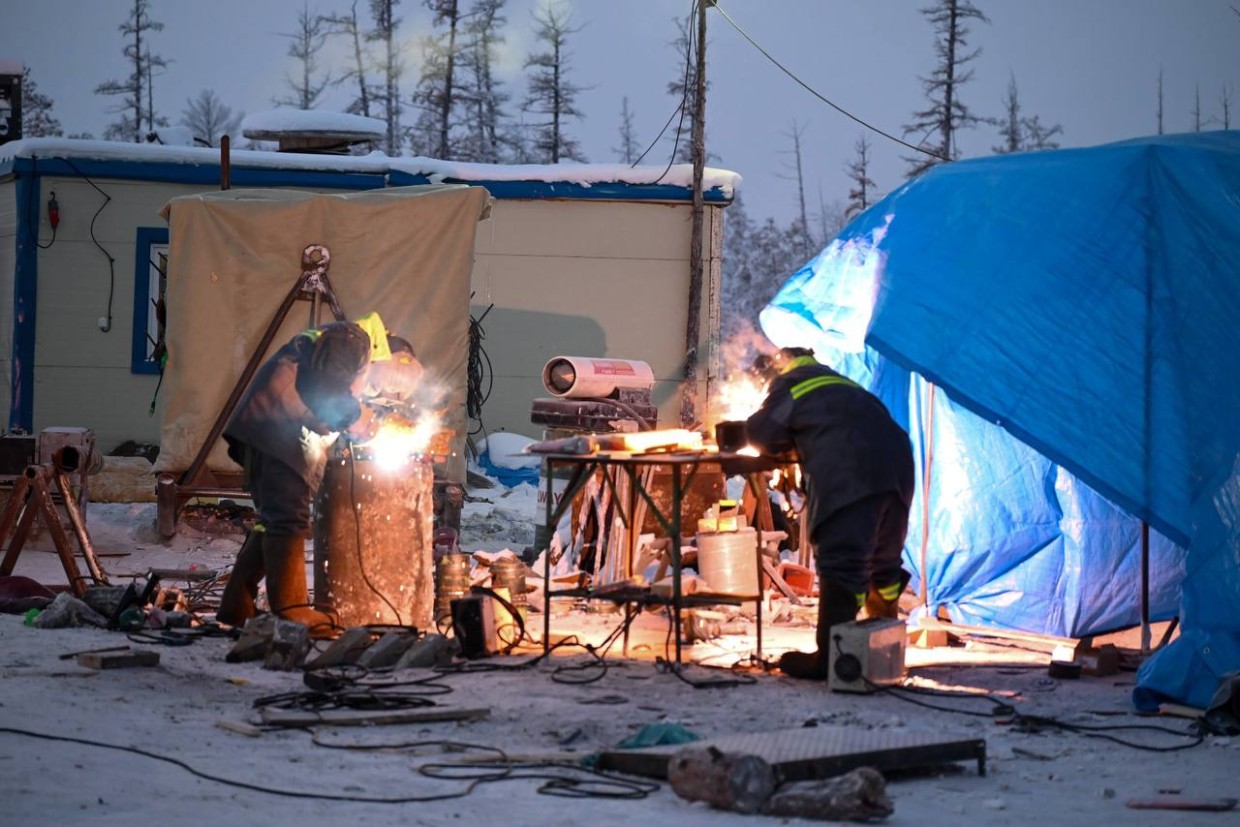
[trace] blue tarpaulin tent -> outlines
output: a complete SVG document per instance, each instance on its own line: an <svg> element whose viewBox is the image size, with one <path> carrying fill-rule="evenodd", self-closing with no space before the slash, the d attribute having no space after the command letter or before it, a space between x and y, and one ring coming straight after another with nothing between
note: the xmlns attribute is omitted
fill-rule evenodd
<svg viewBox="0 0 1240 827"><path fill-rule="evenodd" d="M1139 619L1141 522L1150 525L1150 605L1152 618L1181 617L1181 636L1146 662L1138 675L1137 703L1144 706L1161 696L1204 707L1225 673L1240 669L1240 373L1234 365L1240 354L1240 131L1138 139L1099 147L992 157L942 165L898 189L853 221L821 254L792 277L760 317L764 333L778 345L807 345L879 394L908 424L924 474L905 552L907 562L925 582L931 607L945 606L955 620L1075 636L1134 624Z"/></svg>

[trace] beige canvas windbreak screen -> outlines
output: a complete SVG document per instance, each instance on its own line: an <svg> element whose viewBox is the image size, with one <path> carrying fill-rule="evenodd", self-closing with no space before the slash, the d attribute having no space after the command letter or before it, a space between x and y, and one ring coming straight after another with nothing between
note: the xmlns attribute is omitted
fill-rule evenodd
<svg viewBox="0 0 1240 827"><path fill-rule="evenodd" d="M173 198L161 212L170 225L169 275L166 294L168 359L162 390L165 402L157 471L182 472L189 467L269 324L300 276L302 251L310 244L325 244L331 255L328 276L347 319L378 311L390 331L411 341L426 369L425 386L442 394L445 425L455 430L454 457L446 472L452 481L463 481L470 282L477 224L488 213L491 197L482 187L425 185L346 194L325 194L272 190L238 190ZM294 302L266 357L310 325L310 302ZM237 471L221 438L212 449L206 466L216 471ZM333 321L330 308L323 306L322 321Z"/></svg>

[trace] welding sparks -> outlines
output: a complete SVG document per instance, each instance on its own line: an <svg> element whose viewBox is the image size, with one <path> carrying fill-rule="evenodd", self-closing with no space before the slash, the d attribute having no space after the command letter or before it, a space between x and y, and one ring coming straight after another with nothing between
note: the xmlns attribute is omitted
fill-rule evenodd
<svg viewBox="0 0 1240 827"><path fill-rule="evenodd" d="M730 378L719 388L715 406L716 420L721 421L745 420L759 409L766 396L766 384L757 378L744 373Z"/></svg>
<svg viewBox="0 0 1240 827"><path fill-rule="evenodd" d="M415 423L404 420L391 420L384 422L376 436L362 446L371 454L377 467L388 471L397 469L408 463L412 458L427 453L442 427L441 418L426 412Z"/></svg>

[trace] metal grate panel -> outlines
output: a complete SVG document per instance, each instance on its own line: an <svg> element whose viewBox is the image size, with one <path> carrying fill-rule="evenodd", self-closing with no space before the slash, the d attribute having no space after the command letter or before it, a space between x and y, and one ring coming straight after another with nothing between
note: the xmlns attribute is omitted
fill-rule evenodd
<svg viewBox="0 0 1240 827"><path fill-rule="evenodd" d="M835 776L867 765L881 771L909 769L966 760L977 760L979 775L985 775L985 741L981 739L945 740L934 734L887 730L868 730L846 727L821 726L728 736L686 744L605 752L599 758L599 768L649 777L666 778L671 756L687 746L711 746L723 752L756 755L776 767L787 782Z"/></svg>

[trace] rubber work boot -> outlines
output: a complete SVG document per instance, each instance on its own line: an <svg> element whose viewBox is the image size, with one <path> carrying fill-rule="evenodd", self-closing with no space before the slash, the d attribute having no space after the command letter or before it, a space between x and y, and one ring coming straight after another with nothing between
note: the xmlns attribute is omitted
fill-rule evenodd
<svg viewBox="0 0 1240 827"><path fill-rule="evenodd" d="M335 624L331 616L314 608L308 596L305 566L305 538L292 536L272 536L268 534L262 538L262 551L267 573L267 593L272 612L280 618L306 624L313 638L329 638L334 636Z"/></svg>
<svg viewBox="0 0 1240 827"><path fill-rule="evenodd" d="M818 610L818 624L816 632L817 649L814 653L788 652L781 656L778 667L790 677L813 680L825 680L829 674L829 648L832 627L855 620L862 598L848 589L835 583L823 582L820 586L820 596Z"/></svg>
<svg viewBox="0 0 1240 827"><path fill-rule="evenodd" d="M865 603L866 617L871 618L898 618L898 603L901 596L911 579L911 573L902 569L899 582L882 587L871 586L868 592Z"/></svg>
<svg viewBox="0 0 1240 827"><path fill-rule="evenodd" d="M262 541L263 532L251 529L240 549L226 585L216 615L217 622L232 626L241 626L257 613L255 605L259 583L265 575Z"/></svg>

